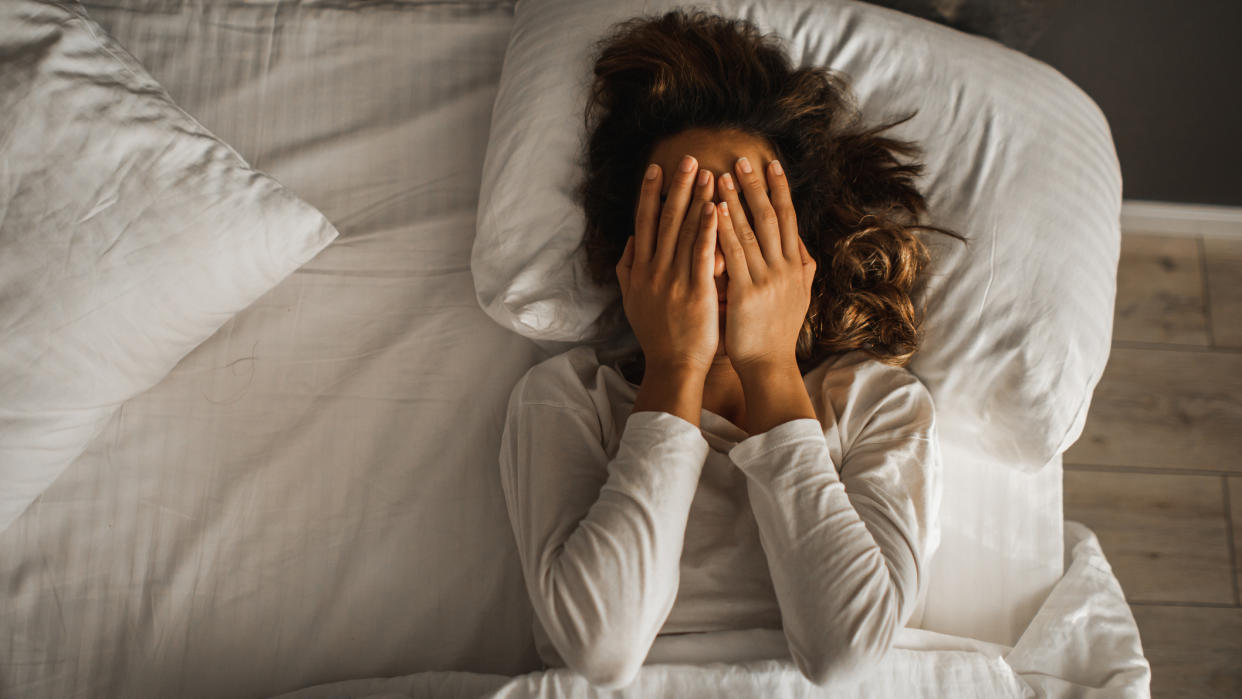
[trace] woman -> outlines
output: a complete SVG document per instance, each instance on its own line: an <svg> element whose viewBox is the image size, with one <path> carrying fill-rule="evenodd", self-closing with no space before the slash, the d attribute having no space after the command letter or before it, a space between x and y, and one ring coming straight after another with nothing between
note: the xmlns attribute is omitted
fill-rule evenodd
<svg viewBox="0 0 1242 699"><path fill-rule="evenodd" d="M502 483L535 616L534 633L540 656L549 667L568 666L605 689L630 685L649 653L688 634L756 629L781 630L789 654L807 679L821 685L857 680L876 665L926 593L928 566L939 541L940 468L931 395L904 366L917 349L919 326L910 293L928 256L913 229L953 232L917 224L927 205L910 180L923 166L899 164L892 153L917 154L916 145L877 136L886 127L863 129L845 83L824 69L794 69L780 45L743 21L678 11L622 23L599 47L587 117L589 142L580 199L588 217L584 249L596 282L620 286L620 307L641 351L628 359L583 345L534 366L512 390L500 456Z"/></svg>

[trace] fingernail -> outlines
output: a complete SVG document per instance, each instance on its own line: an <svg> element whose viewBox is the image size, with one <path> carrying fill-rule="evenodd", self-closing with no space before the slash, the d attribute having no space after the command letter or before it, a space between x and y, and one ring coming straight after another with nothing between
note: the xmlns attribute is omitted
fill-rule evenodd
<svg viewBox="0 0 1242 699"><path fill-rule="evenodd" d="M721 180L724 184L727 189L731 190L735 189L734 188L733 182L731 177L727 172L721 176Z"/></svg>
<svg viewBox="0 0 1242 699"><path fill-rule="evenodd" d="M702 186L707 184L709 177L709 173L706 169L700 170L698 180L698 184Z"/></svg>
<svg viewBox="0 0 1242 699"><path fill-rule="evenodd" d="M773 173L777 175L783 175L783 170L778 160L772 160L771 166Z"/></svg>
<svg viewBox="0 0 1242 699"><path fill-rule="evenodd" d="M681 171L688 173L692 171L695 166L695 162L693 158L689 155L685 155L682 160L680 166Z"/></svg>
<svg viewBox="0 0 1242 699"><path fill-rule="evenodd" d="M745 173L752 173L752 168L747 158L742 156L738 161L741 169Z"/></svg>
<svg viewBox="0 0 1242 699"><path fill-rule="evenodd" d="M654 180L656 177L658 171L658 167L655 163L651 163L648 167L645 174L645 179L650 180Z"/></svg>

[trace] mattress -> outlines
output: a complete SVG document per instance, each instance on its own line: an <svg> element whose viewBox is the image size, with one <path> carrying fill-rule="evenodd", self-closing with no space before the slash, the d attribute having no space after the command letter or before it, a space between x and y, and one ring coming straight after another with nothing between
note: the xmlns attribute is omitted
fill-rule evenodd
<svg viewBox="0 0 1242 699"><path fill-rule="evenodd" d="M395 2L122 0L85 3L89 13L145 66L179 105L248 160L324 213L340 230L340 238L192 352L158 386L124 404L82 456L0 538L0 573L5 595L0 636L0 697L264 697L317 684L435 670L513 676L541 668L530 635L532 617L504 504L496 461L509 389L548 350L493 323L476 302L469 264L488 125L513 13L512 2ZM1032 476L946 447L942 533L921 625L929 632L1013 646L1064 571L1060 458Z"/></svg>

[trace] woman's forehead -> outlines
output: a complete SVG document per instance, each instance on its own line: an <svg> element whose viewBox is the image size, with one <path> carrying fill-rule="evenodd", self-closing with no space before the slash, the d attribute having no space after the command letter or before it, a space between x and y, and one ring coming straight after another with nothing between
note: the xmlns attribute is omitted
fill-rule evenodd
<svg viewBox="0 0 1242 699"><path fill-rule="evenodd" d="M676 172L683 156L689 154L697 160L699 168L709 170L717 176L726 172L735 173L734 166L739 157L746 157L757 171L762 172L767 163L775 157L773 150L763 137L735 130L690 129L660 141L653 150L651 160L660 166L664 173L662 193L668 193L673 178L669 175Z"/></svg>

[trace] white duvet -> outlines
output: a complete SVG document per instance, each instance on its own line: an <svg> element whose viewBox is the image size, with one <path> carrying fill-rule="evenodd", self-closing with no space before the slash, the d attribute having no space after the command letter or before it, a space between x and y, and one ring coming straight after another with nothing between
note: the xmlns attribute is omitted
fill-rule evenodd
<svg viewBox="0 0 1242 699"><path fill-rule="evenodd" d="M624 697L713 698L722 696L761 699L805 697L848 698L939 696L967 699L994 699L1002 697L1079 697L1083 699L1149 696L1150 669L1140 646L1129 607L1093 532L1073 521L1066 523L1067 570L1015 646L998 645L916 629L902 629L892 649L873 674L851 687L820 688L807 681L789 659L667 664L649 660L633 684L614 693L595 690L582 676L564 668L532 673L514 678L474 673L429 672L400 677L333 683L282 695L278 699L381 699L413 697L486 697L500 699L571 697ZM738 633L701 634L696 643L704 654L754 656L783 645L783 637L776 631L756 630Z"/></svg>

